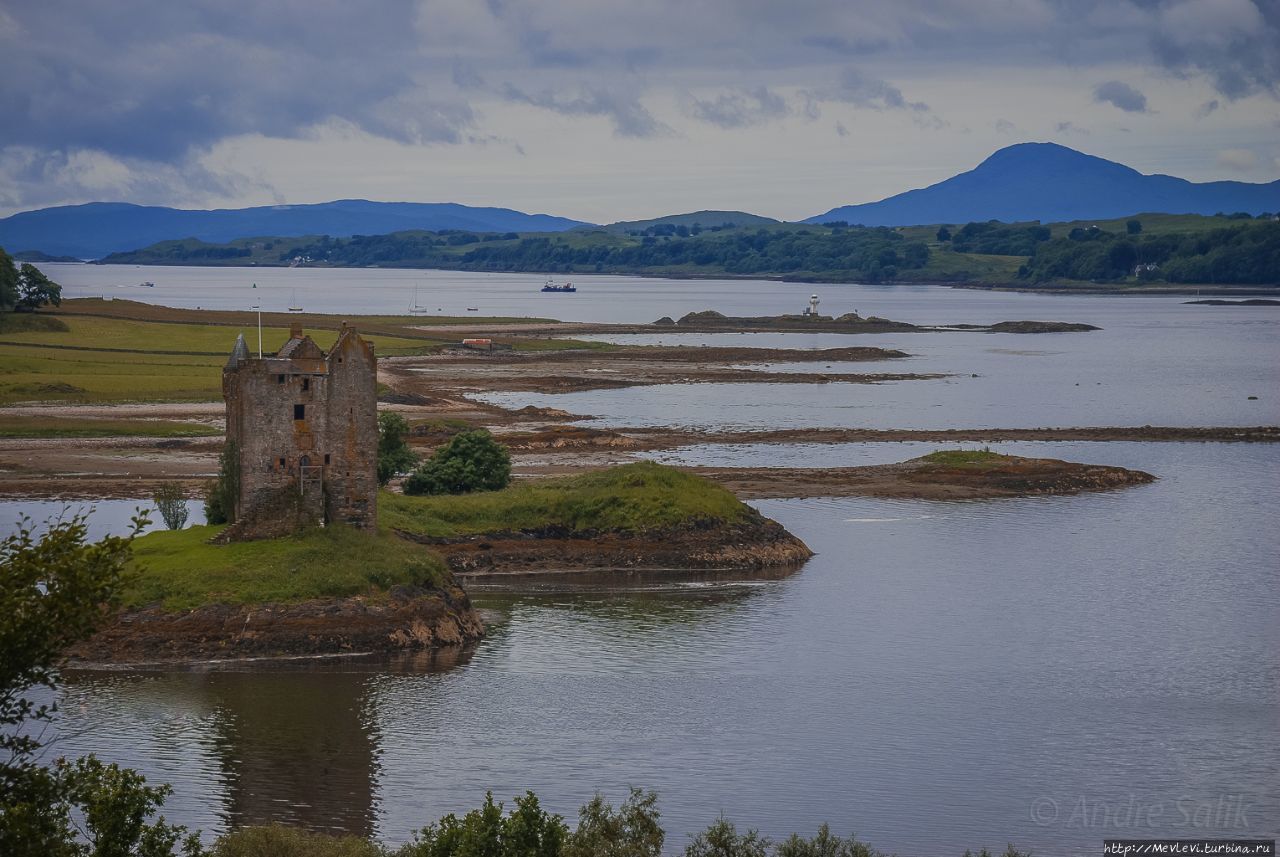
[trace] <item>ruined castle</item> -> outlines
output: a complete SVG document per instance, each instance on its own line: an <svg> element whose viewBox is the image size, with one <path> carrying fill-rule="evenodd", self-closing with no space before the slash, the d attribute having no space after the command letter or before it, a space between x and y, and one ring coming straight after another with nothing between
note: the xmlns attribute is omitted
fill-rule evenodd
<svg viewBox="0 0 1280 857"><path fill-rule="evenodd" d="M252 357L241 334L223 371L227 442L235 464L230 527L222 535L227 541L279 537L309 526L340 522L371 531L376 528L377 446L376 363L373 346L344 323L334 346L326 353L294 323L288 340L274 355Z"/></svg>

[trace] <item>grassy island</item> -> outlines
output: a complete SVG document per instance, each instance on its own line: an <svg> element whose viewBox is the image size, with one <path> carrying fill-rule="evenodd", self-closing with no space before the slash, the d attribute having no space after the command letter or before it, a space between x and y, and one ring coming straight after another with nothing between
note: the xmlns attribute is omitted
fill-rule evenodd
<svg viewBox="0 0 1280 857"><path fill-rule="evenodd" d="M646 461L576 476L514 485L503 490L458 496L413 497L383 492L379 508L384 524L409 534L443 539L495 532L555 530L567 534L613 531L642 532L666 529L697 522L733 524L746 520L754 512L727 490L696 475Z"/></svg>
<svg viewBox="0 0 1280 857"><path fill-rule="evenodd" d="M134 540L134 559L123 602L128 609L159 603L166 610L187 610L215 603L231 605L298 602L310 599L384 595L394 585L439 589L452 581L438 556L385 530L373 535L344 526L332 526L281 539L214 544L209 541L221 530L221 526L198 526L179 531L157 531Z"/></svg>

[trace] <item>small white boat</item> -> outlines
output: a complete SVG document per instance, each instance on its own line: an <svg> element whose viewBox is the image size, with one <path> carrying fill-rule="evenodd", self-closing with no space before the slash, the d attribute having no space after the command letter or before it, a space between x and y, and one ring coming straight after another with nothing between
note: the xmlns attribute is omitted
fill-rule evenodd
<svg viewBox="0 0 1280 857"><path fill-rule="evenodd" d="M409 315L425 315L430 313L429 307L420 306L418 295L418 287L415 286L413 301L408 310Z"/></svg>

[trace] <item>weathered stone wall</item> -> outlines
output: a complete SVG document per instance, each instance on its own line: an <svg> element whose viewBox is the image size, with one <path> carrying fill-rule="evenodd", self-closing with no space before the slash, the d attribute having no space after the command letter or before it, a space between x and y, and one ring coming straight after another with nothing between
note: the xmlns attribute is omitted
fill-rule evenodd
<svg viewBox="0 0 1280 857"><path fill-rule="evenodd" d="M271 538L327 521L340 521L370 530L376 527L377 459L376 364L372 346L346 327L328 356L297 329L278 355L262 359L234 358L224 373L223 383L227 414L227 438L238 451L240 477L234 512L235 524L226 537L237 539Z"/></svg>
<svg viewBox="0 0 1280 857"><path fill-rule="evenodd" d="M378 438L376 378L376 360L372 345L349 328L345 328L327 357L329 377L328 424L331 428L327 443L331 451L331 465L327 470L327 515L330 520L343 521L353 526L371 530L376 529L376 499L378 487L376 470Z"/></svg>

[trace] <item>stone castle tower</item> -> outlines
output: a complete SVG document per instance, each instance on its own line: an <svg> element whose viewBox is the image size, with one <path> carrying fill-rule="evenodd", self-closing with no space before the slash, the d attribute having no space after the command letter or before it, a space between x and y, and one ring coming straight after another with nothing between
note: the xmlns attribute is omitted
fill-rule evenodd
<svg viewBox="0 0 1280 857"><path fill-rule="evenodd" d="M340 522L366 530L376 529L377 445L376 363L373 346L344 322L337 341L327 354L294 323L288 340L274 356L252 357L241 334L223 371L227 442L238 460L238 483L233 489L232 526L222 534L227 541L278 537L312 525Z"/></svg>

